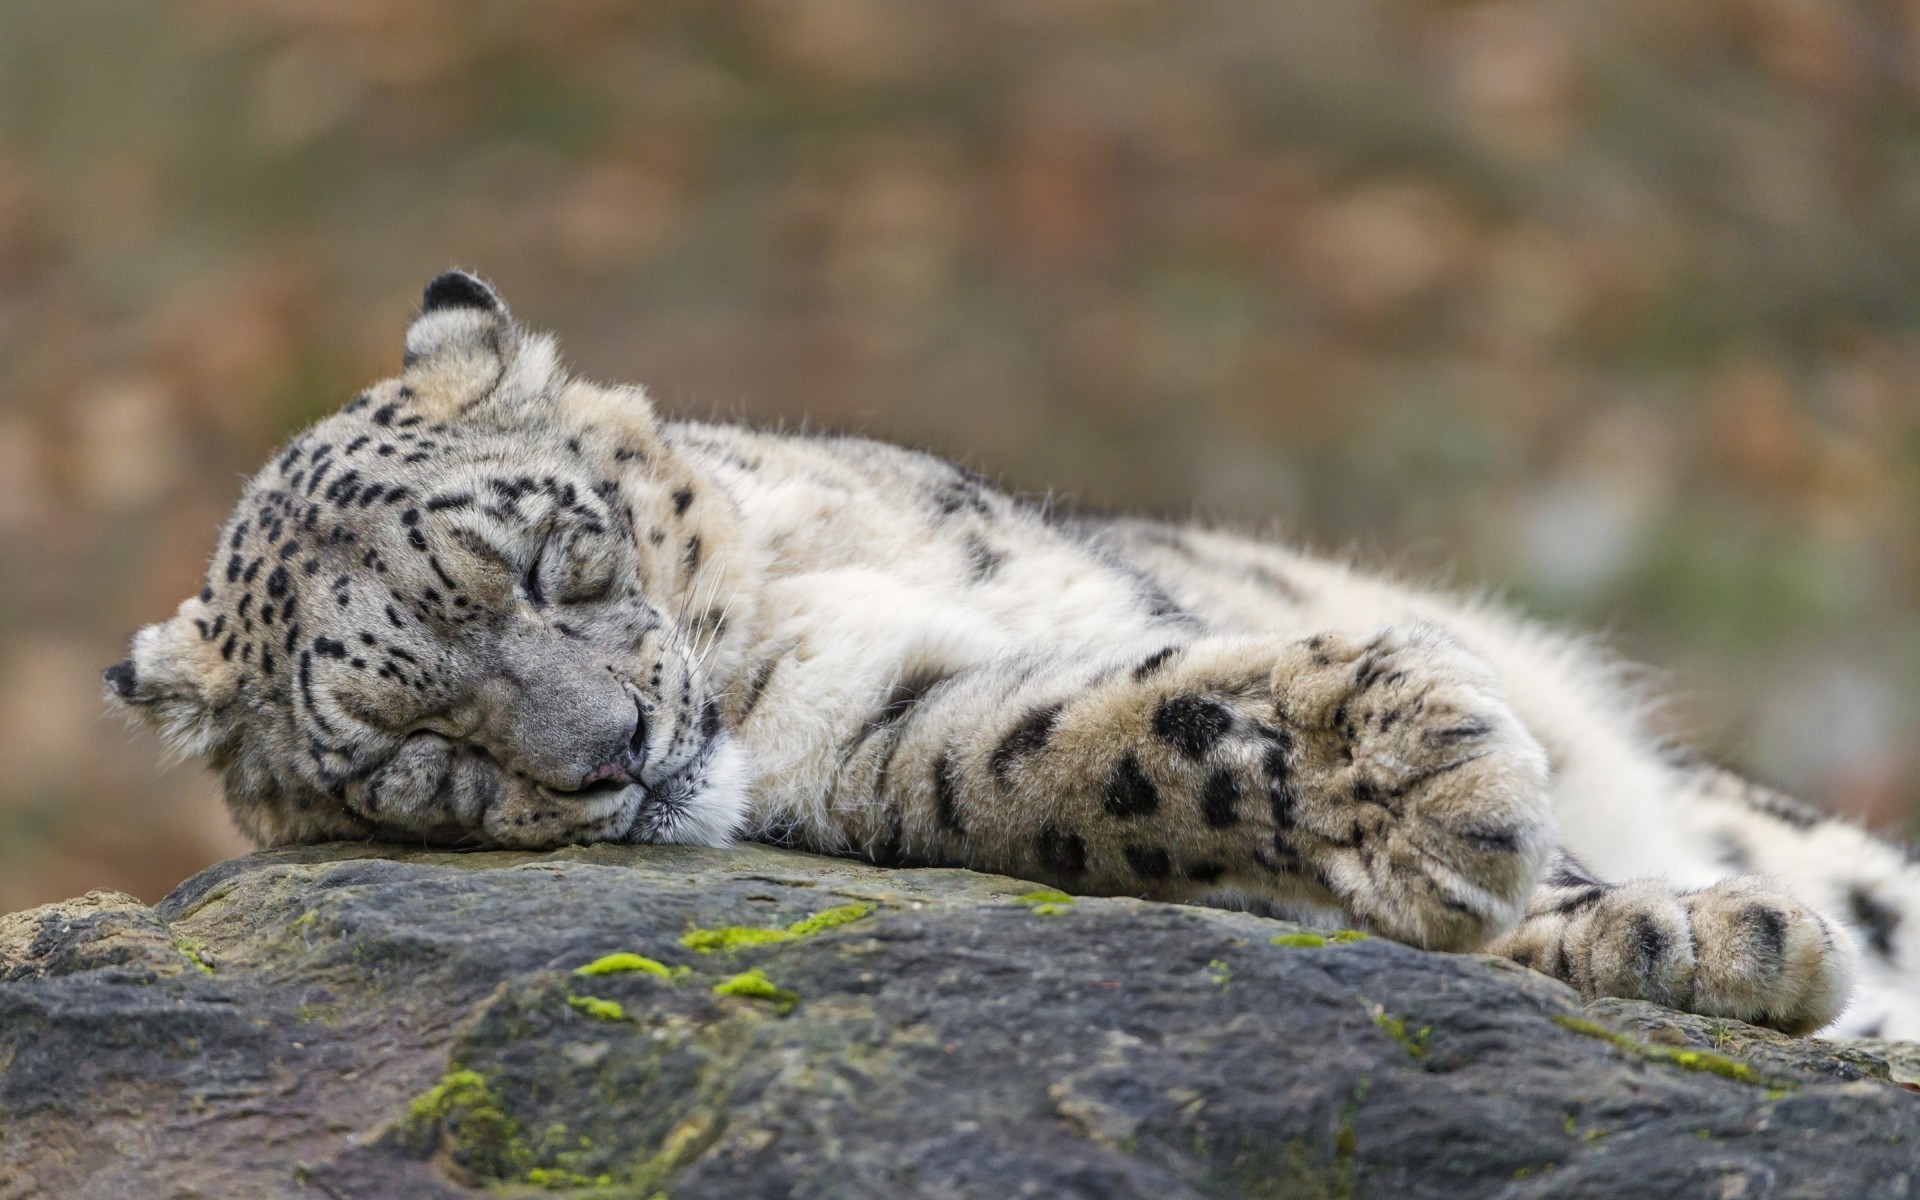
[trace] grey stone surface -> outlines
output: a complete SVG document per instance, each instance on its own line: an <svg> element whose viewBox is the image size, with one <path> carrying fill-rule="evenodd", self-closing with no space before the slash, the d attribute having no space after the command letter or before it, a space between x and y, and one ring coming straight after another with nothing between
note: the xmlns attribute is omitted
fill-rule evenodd
<svg viewBox="0 0 1920 1200"><path fill-rule="evenodd" d="M1584 1010L1566 988L1517 966L1481 957L1423 953L1379 939L1313 943L1294 927L1252 916L1125 900L1023 901L1032 884L958 871L891 871L768 849L582 848L550 854L449 854L337 845L255 855L204 871L154 908L108 893L0 919L0 1197L454 1197L478 1194L628 1197L1468 1197L1902 1197L1920 1194L1920 1095L1912 1091L1912 1046L1823 1044L1615 1001ZM829 910L853 920L704 954L684 943L694 929L782 930ZM579 976L574 969L613 953L642 954L667 970Z"/></svg>

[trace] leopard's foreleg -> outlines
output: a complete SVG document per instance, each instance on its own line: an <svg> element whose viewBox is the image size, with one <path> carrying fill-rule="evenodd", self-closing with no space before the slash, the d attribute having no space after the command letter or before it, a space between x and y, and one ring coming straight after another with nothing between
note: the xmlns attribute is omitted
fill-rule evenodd
<svg viewBox="0 0 1920 1200"><path fill-rule="evenodd" d="M927 688L847 750L835 787L835 807L862 827L854 845L879 861L943 862L1049 881L1071 892L1201 900L1250 896L1336 907L1367 928L1416 945L1452 949L1477 948L1518 921L1554 843L1543 754L1500 697L1485 666L1433 628L1409 625L1362 638L1201 637L1116 653L1035 652L969 667Z"/></svg>

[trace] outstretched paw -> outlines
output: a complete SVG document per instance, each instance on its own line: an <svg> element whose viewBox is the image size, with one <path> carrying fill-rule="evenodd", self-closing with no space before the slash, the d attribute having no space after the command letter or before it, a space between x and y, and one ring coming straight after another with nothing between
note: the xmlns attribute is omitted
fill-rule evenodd
<svg viewBox="0 0 1920 1200"><path fill-rule="evenodd" d="M1437 629L1418 625L1391 628L1365 639L1323 634L1294 643L1281 652L1270 683L1281 724L1293 735L1291 828L1282 831L1297 853L1350 912L1390 937L1437 949L1473 949L1519 920L1552 844L1545 755L1502 698L1491 669Z"/></svg>
<svg viewBox="0 0 1920 1200"><path fill-rule="evenodd" d="M1588 880L1558 888L1550 881L1551 899L1539 904L1522 925L1491 949L1570 983L1586 998L1609 996L1645 1000L1698 1014L1733 1018L1795 1034L1808 1034L1832 1021L1845 1006L1853 975L1853 950L1822 917L1767 880L1749 876L1726 880L1700 891L1684 892L1652 879L1614 886Z"/></svg>
<svg viewBox="0 0 1920 1200"><path fill-rule="evenodd" d="M1766 880L1749 876L1724 881L1681 901L1691 920L1695 965L1690 1009L1701 1014L1733 1017L1795 1033L1808 1033L1834 1020L1846 1005L1854 971L1853 951L1821 916Z"/></svg>

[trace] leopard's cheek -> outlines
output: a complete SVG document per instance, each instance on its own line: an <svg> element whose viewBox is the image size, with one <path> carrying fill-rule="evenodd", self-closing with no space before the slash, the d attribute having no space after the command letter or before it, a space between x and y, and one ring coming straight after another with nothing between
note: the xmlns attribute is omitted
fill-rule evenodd
<svg viewBox="0 0 1920 1200"><path fill-rule="evenodd" d="M484 811L501 790L501 770L485 752L431 733L417 733L407 738L382 765L344 790L343 801L352 814L382 830L407 833L436 841L459 840L479 827Z"/></svg>

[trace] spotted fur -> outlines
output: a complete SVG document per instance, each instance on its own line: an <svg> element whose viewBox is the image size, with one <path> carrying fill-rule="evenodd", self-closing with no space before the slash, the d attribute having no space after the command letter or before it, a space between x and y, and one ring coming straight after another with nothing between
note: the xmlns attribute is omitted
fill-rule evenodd
<svg viewBox="0 0 1920 1200"><path fill-rule="evenodd" d="M1070 890L1256 908L1311 921L1350 923L1436 950L1494 949L1595 994L1638 996L1804 1032L1830 1023L1861 979L1846 1028L1920 1037L1920 871L1894 847L1658 746L1639 729L1632 701L1591 653L1506 617L1246 537L1145 521L1064 519L937 459L875 442L660 420L642 392L573 380L548 339L525 332L481 280L455 272L431 282L405 340L405 369L290 443L245 489L198 595L135 637L130 660L106 671L109 691L222 772L235 820L263 845L346 837L520 848L599 840L722 844L742 836L897 865L962 865L1046 881Z"/></svg>

